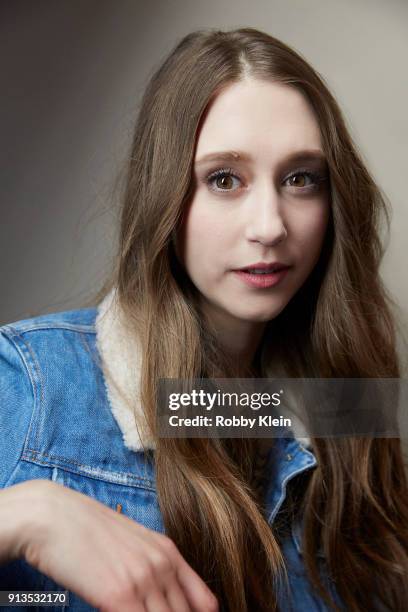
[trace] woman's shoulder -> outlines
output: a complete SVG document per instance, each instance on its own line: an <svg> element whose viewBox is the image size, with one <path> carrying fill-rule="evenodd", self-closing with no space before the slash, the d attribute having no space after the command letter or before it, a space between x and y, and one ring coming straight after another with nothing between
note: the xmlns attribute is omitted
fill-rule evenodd
<svg viewBox="0 0 408 612"><path fill-rule="evenodd" d="M85 331L89 333L95 333L95 322L98 310L97 306L89 308L80 308L69 310L48 313L18 320L0 326L0 332L8 336L15 336L21 334L29 334L41 332L45 330L60 330L64 329L74 331Z"/></svg>
<svg viewBox="0 0 408 612"><path fill-rule="evenodd" d="M58 357L61 353L65 359L60 363L68 367L69 357L83 348L83 335L96 335L95 322L97 314L97 308L81 308L73 310L44 314L11 322L0 327L0 367L4 376L10 365L14 371L18 369L17 365L19 362L21 369L29 374L32 379L36 380L36 370L40 360L42 364L47 362L58 363Z"/></svg>
<svg viewBox="0 0 408 612"><path fill-rule="evenodd" d="M40 401L52 396L57 387L63 385L67 388L73 384L78 384L83 378L92 378L91 357L97 355L94 347L95 331L96 308L87 308L46 314L11 322L0 327L0 371L2 404L7 403L7 399L14 400L14 395L18 394L19 406Z"/></svg>
<svg viewBox="0 0 408 612"><path fill-rule="evenodd" d="M32 394L37 382L44 380L44 368L47 372L47 365L66 369L72 371L71 357L84 350L84 335L94 336L96 332L95 323L98 308L84 308L69 311L50 313L11 322L0 326L0 378L2 386L3 397L6 390L14 388L14 384L6 384L12 380L21 382L16 386L22 386L26 377L31 384Z"/></svg>
<svg viewBox="0 0 408 612"><path fill-rule="evenodd" d="M23 365L35 377L33 371L38 363L44 365L48 362L54 366L58 365L70 371L74 368L74 373L78 375L87 373L79 370L78 354L83 353L88 359L90 355L97 356L99 345L97 336L105 335L105 327L109 324L115 323L116 313L111 306L114 292L110 292L98 305L48 313L14 321L0 326L0 367L5 365L14 351L18 354ZM113 331L116 336L115 328L111 326L107 333Z"/></svg>

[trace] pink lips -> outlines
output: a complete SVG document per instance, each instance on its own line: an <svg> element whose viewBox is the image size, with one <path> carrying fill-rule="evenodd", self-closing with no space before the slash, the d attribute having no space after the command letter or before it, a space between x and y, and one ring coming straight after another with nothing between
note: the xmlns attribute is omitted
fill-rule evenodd
<svg viewBox="0 0 408 612"><path fill-rule="evenodd" d="M233 272L246 284L251 287L260 288L266 288L274 286L282 280L286 275L290 268L287 267L274 272L263 274L254 274L244 270L234 270Z"/></svg>

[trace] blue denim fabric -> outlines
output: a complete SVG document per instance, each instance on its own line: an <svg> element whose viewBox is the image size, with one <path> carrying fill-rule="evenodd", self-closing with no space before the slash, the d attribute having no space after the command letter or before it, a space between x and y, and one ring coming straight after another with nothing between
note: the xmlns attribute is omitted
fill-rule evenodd
<svg viewBox="0 0 408 612"><path fill-rule="evenodd" d="M151 529L165 533L162 517L157 501L154 468L143 452L135 452L125 447L120 429L112 413L99 360L95 330L96 307L40 316L0 327L0 487L8 487L30 479L48 479L90 496L113 509L120 503L123 514ZM283 504L290 481L303 472L310 471L316 466L316 457L294 438L278 438L269 458L270 480L267 489L267 519L271 526ZM299 612L325 611L329 609L314 592L306 575L302 555L302 533L301 522L292 524L291 532L281 541L289 578L290 592L280 591L280 610ZM47 576L37 571L22 559L0 566L0 590L66 590ZM80 612L94 609L71 591L69 609ZM324 556L319 552L322 574L338 604L339 600L326 574ZM32 611L46 609L40 606L27 608Z"/></svg>

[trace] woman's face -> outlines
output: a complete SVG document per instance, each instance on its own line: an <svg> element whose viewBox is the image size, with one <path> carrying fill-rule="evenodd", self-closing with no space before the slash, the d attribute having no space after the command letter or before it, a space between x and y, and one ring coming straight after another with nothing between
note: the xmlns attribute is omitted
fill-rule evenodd
<svg viewBox="0 0 408 612"><path fill-rule="evenodd" d="M258 323L273 319L282 311L310 274L319 257L329 217L330 203L327 166L324 158L318 124L311 109L302 94L289 86L252 79L230 85L215 98L208 110L198 136L194 165L195 190L184 216L178 243L178 254L190 278L201 294L204 311L227 324L237 320ZM242 273L235 271L260 262L278 262L291 266L276 284L276 276ZM234 155L225 156L225 151L239 153L240 158Z"/></svg>

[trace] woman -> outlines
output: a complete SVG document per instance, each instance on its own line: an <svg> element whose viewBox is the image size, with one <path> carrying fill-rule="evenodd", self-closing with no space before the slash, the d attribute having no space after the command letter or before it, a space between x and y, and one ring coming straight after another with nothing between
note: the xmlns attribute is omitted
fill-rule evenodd
<svg viewBox="0 0 408 612"><path fill-rule="evenodd" d="M294 437L273 440L266 450L255 439L160 439L156 429L156 395L160 378L233 377L399 377L395 322L378 270L383 252L379 237L380 213L388 217L386 205L347 132L339 108L320 77L297 53L275 38L249 27L227 32L205 30L185 36L152 77L142 101L129 162L115 274L98 297L98 307L48 315L4 326L1 335L1 416L4 435L1 464L1 580L3 589L69 589L72 609L132 610L152 612L226 610L235 612L273 610L405 610L408 599L408 510L407 487L399 438L310 438L308 448ZM276 262L286 267L286 272L270 272Z"/></svg>

